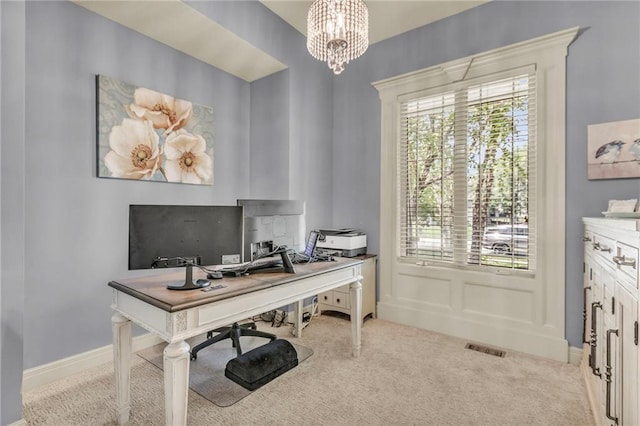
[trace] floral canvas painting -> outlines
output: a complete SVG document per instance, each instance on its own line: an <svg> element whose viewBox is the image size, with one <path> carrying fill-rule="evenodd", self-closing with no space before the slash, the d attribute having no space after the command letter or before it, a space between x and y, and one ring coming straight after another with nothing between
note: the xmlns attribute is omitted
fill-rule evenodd
<svg viewBox="0 0 640 426"><path fill-rule="evenodd" d="M214 115L213 108L199 105L142 87L138 87L100 74L97 78L97 121L98 157L97 172L99 177L209 185L213 185L213 133Z"/></svg>
<svg viewBox="0 0 640 426"><path fill-rule="evenodd" d="M640 178L640 118L622 121L588 125L588 160L587 164L588 170L588 179Z"/></svg>

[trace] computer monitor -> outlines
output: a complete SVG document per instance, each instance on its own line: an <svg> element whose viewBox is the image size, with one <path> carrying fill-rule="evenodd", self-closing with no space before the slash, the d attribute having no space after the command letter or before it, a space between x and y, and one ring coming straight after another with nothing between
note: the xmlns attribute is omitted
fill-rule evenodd
<svg viewBox="0 0 640 426"><path fill-rule="evenodd" d="M129 216L129 270L182 266L187 263L174 260L178 258L185 258L202 265L236 264L243 262L243 208L236 206L197 206L175 205L130 205Z"/></svg>
<svg viewBox="0 0 640 426"><path fill-rule="evenodd" d="M298 200L277 200L239 199L236 203L244 208L244 259L248 261L253 259L257 253L252 249L252 245L263 242L272 242L274 247L284 246L300 253L305 247L306 226L305 221L305 202Z"/></svg>

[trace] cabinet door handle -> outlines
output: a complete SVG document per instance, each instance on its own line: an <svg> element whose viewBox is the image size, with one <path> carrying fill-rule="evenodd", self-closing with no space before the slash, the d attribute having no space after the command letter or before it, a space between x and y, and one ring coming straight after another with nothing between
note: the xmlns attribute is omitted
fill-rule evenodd
<svg viewBox="0 0 640 426"><path fill-rule="evenodd" d="M588 286L583 288L583 343L587 343L587 311L587 291L591 289L591 288L592 287Z"/></svg>
<svg viewBox="0 0 640 426"><path fill-rule="evenodd" d="M606 396L606 408L605 413L607 418L615 422L615 424L618 424L618 418L611 415L611 387L612 379L611 352L611 334L615 334L618 335L618 329L610 329L606 331L606 363L605 368Z"/></svg>
<svg viewBox="0 0 640 426"><path fill-rule="evenodd" d="M591 352L589 356L589 364L591 368L594 375L601 377L600 369L596 365L597 333L596 329L597 325L596 316L596 311L598 308L602 308L602 304L599 302L592 302L591 307L591 321L590 346Z"/></svg>
<svg viewBox="0 0 640 426"><path fill-rule="evenodd" d="M627 259L624 255L622 256L614 256L612 259L615 264L622 266L630 266L634 268L636 267L636 260L634 259Z"/></svg>

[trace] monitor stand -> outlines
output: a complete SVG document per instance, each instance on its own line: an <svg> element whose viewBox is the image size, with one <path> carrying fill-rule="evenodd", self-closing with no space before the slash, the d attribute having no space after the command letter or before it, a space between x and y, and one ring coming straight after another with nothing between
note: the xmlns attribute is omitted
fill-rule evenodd
<svg viewBox="0 0 640 426"><path fill-rule="evenodd" d="M173 284L167 285L167 289L172 290L188 290L199 289L210 286L210 283L207 279L205 283L203 280L201 285L193 282L192 271L193 263L189 262L186 266L186 274L185 281L179 281Z"/></svg>
<svg viewBox="0 0 640 426"><path fill-rule="evenodd" d="M280 248L279 253L283 262L284 271L287 273L291 273L294 274L296 273L293 265L287 253L287 249L285 248L286 249L281 249Z"/></svg>

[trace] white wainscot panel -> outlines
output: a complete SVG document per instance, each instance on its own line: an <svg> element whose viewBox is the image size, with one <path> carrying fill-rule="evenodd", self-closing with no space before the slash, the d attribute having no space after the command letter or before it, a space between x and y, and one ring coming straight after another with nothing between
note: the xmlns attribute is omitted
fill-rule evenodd
<svg viewBox="0 0 640 426"><path fill-rule="evenodd" d="M398 274L399 285L395 286L396 290L397 299L417 305L426 305L449 309L451 309L451 280L422 275L420 276L408 274Z"/></svg>
<svg viewBox="0 0 640 426"><path fill-rule="evenodd" d="M530 291L490 286L468 282L463 282L463 312L477 314L494 318L522 321L529 323L533 323L533 295Z"/></svg>

